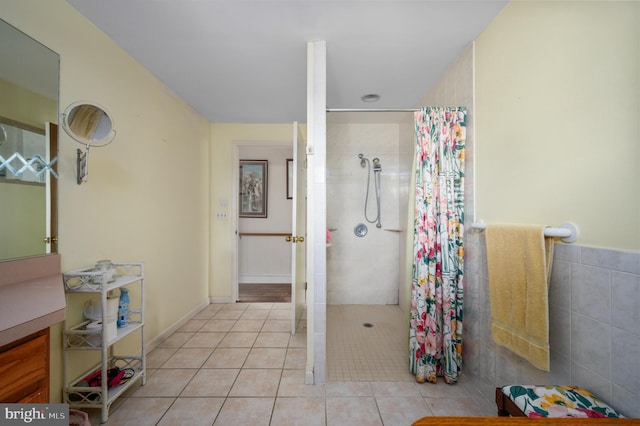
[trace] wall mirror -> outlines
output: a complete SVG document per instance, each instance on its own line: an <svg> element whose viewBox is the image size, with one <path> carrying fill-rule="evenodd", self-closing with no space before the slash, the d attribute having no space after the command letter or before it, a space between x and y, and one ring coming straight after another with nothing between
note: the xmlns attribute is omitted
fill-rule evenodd
<svg viewBox="0 0 640 426"><path fill-rule="evenodd" d="M104 107L96 104L84 101L71 104L62 115L62 124L65 130L73 139L82 144L94 147L106 145L112 141L116 133L113 127L113 121L111 117Z"/></svg>
<svg viewBox="0 0 640 426"><path fill-rule="evenodd" d="M80 101L69 105L62 114L62 125L67 134L75 140L85 146L85 151L77 150L77 183L80 184L86 182L88 174L88 156L90 147L102 147L112 142L116 134L114 127L112 118L104 107L90 102Z"/></svg>
<svg viewBox="0 0 640 426"><path fill-rule="evenodd" d="M0 68L0 155L0 261L47 254L57 252L57 159L59 71L59 55L6 22L0 19L0 57L4 59Z"/></svg>

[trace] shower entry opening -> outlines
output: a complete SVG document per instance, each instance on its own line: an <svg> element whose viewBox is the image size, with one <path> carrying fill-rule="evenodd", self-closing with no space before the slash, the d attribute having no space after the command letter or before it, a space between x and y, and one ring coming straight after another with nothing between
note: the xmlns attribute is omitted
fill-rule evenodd
<svg viewBox="0 0 640 426"><path fill-rule="evenodd" d="M435 309L429 313L425 308L435 296L424 284L442 280L422 275L416 263L416 247L426 247L419 237L416 244L416 198L419 184L411 185L424 158L413 146L417 148L419 127L416 121L398 120L394 123L365 121L348 123L327 119L327 226L332 232L332 244L327 249L327 305L395 305L412 318L410 324L404 323L405 336L410 336L411 346L405 346L404 368L409 367L419 382L435 382L435 376L444 376L447 383L455 383L460 369L462 340L462 245L464 193L458 191L456 206L461 217L452 222L456 224L453 253L460 258L454 263L448 262L445 269L449 271L453 267L455 277L446 284L453 286L454 299L434 302ZM463 188L464 162L464 135L466 112L465 108L441 108L443 114L463 119L454 126L454 142L457 158L456 166L462 173L457 180L458 189ZM349 112L422 112L427 110L406 109L402 110L349 110ZM327 330L328 373L331 378L332 359L329 354L332 340L331 330ZM368 151L353 151L353 145L362 147L364 140ZM446 321L444 312L453 312L453 321ZM367 232L364 223L380 224ZM341 160L349 158L358 158L360 167L354 167L353 160ZM358 235L357 225L365 227L364 235ZM439 337L430 342L425 331ZM358 324L360 330L367 331L376 329L361 326L364 321ZM374 161L367 158L366 153L376 153ZM360 174L359 169L366 169L367 175ZM428 323L419 321L423 316L428 319ZM377 348L371 348L372 357ZM442 266L430 265L439 270Z"/></svg>

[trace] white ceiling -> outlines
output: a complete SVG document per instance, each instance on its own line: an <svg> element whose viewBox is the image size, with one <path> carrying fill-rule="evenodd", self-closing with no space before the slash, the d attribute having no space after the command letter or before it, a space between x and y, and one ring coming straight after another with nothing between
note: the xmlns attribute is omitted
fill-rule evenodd
<svg viewBox="0 0 640 426"><path fill-rule="evenodd" d="M503 8L507 0L412 0L169 0L66 0L210 122L283 123L294 121L306 122L306 45L308 41L325 40L327 48L327 108L410 108L415 106L442 74ZM375 92L382 97L377 103L363 103L360 96Z"/></svg>

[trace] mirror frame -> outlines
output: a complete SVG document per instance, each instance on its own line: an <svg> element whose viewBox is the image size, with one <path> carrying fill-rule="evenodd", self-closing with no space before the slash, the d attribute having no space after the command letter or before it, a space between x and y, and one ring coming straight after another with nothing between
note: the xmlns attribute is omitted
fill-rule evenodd
<svg viewBox="0 0 640 426"><path fill-rule="evenodd" d="M100 147L105 146L112 142L116 135L116 132L113 118L109 113L106 108L96 103L88 101L77 101L69 105L61 115L61 124L67 134L77 142L90 147ZM75 109L84 105L92 106L100 110L103 115L110 121L110 127L106 135L100 139L90 139L75 133L71 128L70 118L71 118Z"/></svg>

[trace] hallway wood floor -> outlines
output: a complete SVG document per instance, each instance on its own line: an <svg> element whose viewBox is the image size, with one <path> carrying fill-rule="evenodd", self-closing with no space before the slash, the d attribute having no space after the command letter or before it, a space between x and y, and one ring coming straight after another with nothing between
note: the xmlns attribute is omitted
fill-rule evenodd
<svg viewBox="0 0 640 426"><path fill-rule="evenodd" d="M239 298L238 302L245 303L258 303L262 302L285 303L289 303L291 300L291 284L239 284Z"/></svg>

